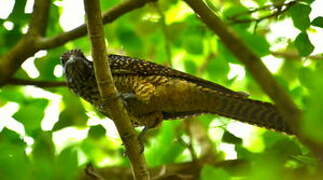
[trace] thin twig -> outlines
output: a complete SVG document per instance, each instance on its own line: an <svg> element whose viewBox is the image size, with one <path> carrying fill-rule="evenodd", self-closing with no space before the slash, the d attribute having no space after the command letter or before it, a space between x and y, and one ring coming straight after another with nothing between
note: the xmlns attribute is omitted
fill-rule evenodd
<svg viewBox="0 0 323 180"><path fill-rule="evenodd" d="M197 155L195 150L193 146L193 140L192 135L189 128L185 128L185 130L189 137L189 142L187 142L180 136L182 135L177 135L177 139L180 144L181 144L186 148L187 148L190 153L192 161L196 161L197 159ZM186 123L183 125L187 125L188 120L187 119L183 122Z"/></svg>
<svg viewBox="0 0 323 180"><path fill-rule="evenodd" d="M270 53L274 56L280 57L288 59L296 59L294 60L305 59L303 58L307 59L318 60L323 60L323 55L313 55L305 57L301 57L298 53L297 51L273 51Z"/></svg>
<svg viewBox="0 0 323 180"><path fill-rule="evenodd" d="M29 85L36 86L42 88L59 87L66 86L66 82L62 81L48 81L30 80L24 79L10 78L7 82L6 80L7 85Z"/></svg>
<svg viewBox="0 0 323 180"><path fill-rule="evenodd" d="M101 98L102 106L101 110L105 114L109 114L114 121L120 136L126 148L127 155L129 158L132 166L133 172L135 178L140 180L145 179L150 179L148 171L145 162L144 157L141 151L139 142L135 131L131 123L130 119L122 101L118 96L118 93L113 81L109 63L107 60L107 49L105 45L104 36L103 24L101 16L100 5L99 0L84 0L85 11L87 15L88 23L88 31L90 38L92 46L92 54L96 79Z"/></svg>
<svg viewBox="0 0 323 180"><path fill-rule="evenodd" d="M209 54L203 62L199 67L197 70L197 75L202 75L204 73L211 61L212 60L217 56L215 53L212 52L210 53Z"/></svg>
<svg viewBox="0 0 323 180"><path fill-rule="evenodd" d="M86 176L86 177L91 179L92 180L104 180L104 178L97 172L96 171L91 163L89 165L88 163L85 169L84 168L84 173Z"/></svg>
<svg viewBox="0 0 323 180"><path fill-rule="evenodd" d="M213 166L217 168L226 168L231 174L231 169L233 175L241 176L245 172L249 172L251 165L249 161L237 159L238 160L228 160L220 161L213 163L205 159L199 159L196 161L188 162L172 164L163 165L151 168L149 170L154 178L152 179L184 179L188 180L199 179L200 174L203 166L208 165ZM127 180L131 179L131 172L128 168L122 167L117 167L110 167L100 168L96 169L97 171L103 178L110 179ZM80 178L82 180L91 180L86 173L83 173ZM240 170L242 169L245 171L238 171L234 172L234 170ZM305 178L307 174L304 174ZM187 178L180 178L185 177Z"/></svg>
<svg viewBox="0 0 323 180"><path fill-rule="evenodd" d="M214 146L211 139L210 139L208 135L207 130L202 124L201 121L200 121L194 117L184 120L186 121L184 122L186 127L185 130L189 133L191 138L195 139L199 144L201 148L201 152L200 155L201 159L206 158L208 159L208 162L211 162L217 159L216 157L218 154L215 147Z"/></svg>
<svg viewBox="0 0 323 180"><path fill-rule="evenodd" d="M292 2L277 4L269 5L251 10L244 12L236 14L233 16L229 17L229 21L230 20L232 24L238 24L245 23L254 22L258 23L266 19L270 19L271 18L276 17L284 13L288 10L295 4L296 4L296 1L290 1ZM273 13L257 18L243 19L239 19L241 15L253 14L254 12L263 11L261 10L266 10L269 9L273 9L274 11Z"/></svg>

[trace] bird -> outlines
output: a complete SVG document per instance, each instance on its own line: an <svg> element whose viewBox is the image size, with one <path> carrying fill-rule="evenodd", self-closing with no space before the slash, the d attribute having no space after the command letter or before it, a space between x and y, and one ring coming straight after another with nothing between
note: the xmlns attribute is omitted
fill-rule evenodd
<svg viewBox="0 0 323 180"><path fill-rule="evenodd" d="M169 120L197 116L201 114L214 114L271 130L287 134L294 134L286 121L274 104L257 100L251 99L244 93L234 91L227 88L216 83L161 65L152 62L126 56L111 54L106 57L110 67L115 86L124 102L129 115L131 122L134 127L143 126L146 128L153 128L158 126L164 120ZM100 96L94 72L93 62L87 59L80 49L74 49L66 52L60 57L63 68L68 88L76 94L96 107L100 109ZM104 114L111 119L110 112Z"/></svg>

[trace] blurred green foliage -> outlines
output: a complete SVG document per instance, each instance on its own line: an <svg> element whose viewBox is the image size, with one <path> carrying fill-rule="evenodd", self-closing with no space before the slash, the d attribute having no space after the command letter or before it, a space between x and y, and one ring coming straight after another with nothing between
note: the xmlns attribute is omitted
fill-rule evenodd
<svg viewBox="0 0 323 180"><path fill-rule="evenodd" d="M126 166L130 164L124 156L124 148L119 138L115 137L112 125L107 126L107 120L85 101L81 100L64 87L44 88L45 91L57 95L51 98L47 95L36 94L23 86L3 86L0 90L0 110L6 108L11 102L19 106L16 112L6 111L11 116L0 114L0 179L6 180L41 179L77 179L82 173L85 165L90 162L99 167L108 166ZM242 65L221 42L189 9L182 0L161 0L155 5L150 4L122 16L112 23L104 26L110 52L148 59L161 64L173 65L173 67L218 83L235 90L249 92L254 99L269 100L248 73L241 72L232 67ZM243 128L237 132L228 131L225 127L232 121L212 115L203 115L198 119L214 147L214 155L218 161L226 161L224 154L229 152L218 147L224 144L232 145L237 159L250 165L237 168L234 164L227 166L218 166L206 165L201 168L200 179L292 179L305 177L315 170L315 161L308 150L294 138L274 132L257 129L251 136L259 136L258 141L263 143L264 147L260 152L255 152L244 145L253 138L242 136ZM252 21L242 24L231 22L230 17L246 12L254 6L260 7L270 3L282 3L284 0L254 0L249 4L234 0L225 1L207 0L207 4L216 14L220 15L254 53L261 57L268 57L272 51L298 52L300 56L309 56L318 45L311 42L310 36L315 38L314 27L323 27L323 17L316 17L311 21L310 14L314 0L305 0L295 4L283 15L256 23ZM302 125L304 132L318 142L322 142L323 132L320 118L323 114L322 107L323 97L321 91L323 83L322 77L323 67L322 62L312 60L308 57L303 58L285 57L274 74L276 78L304 111L304 120ZM190 161L194 158L187 145L191 144L199 159L202 146L184 127L183 121L167 121L147 140L145 152L147 163L151 167ZM26 1L16 0L13 11L7 19L0 19L0 55L8 52L23 35L23 30L28 24L31 15L24 12ZM45 56L35 58L34 63L39 75L35 80L43 80L60 81L65 79L53 73L59 68L59 56L65 51L72 48L80 48L89 56L91 47L87 37L82 37L63 46L48 50ZM47 34L50 38L64 31L59 22L63 7L52 3ZM287 27L297 33L295 37L286 37L276 32L274 41L271 34L271 25L285 21L293 22L293 27ZM103 12L123 1L121 0L101 1ZM27 70L19 69L15 78L30 79ZM263 11L257 14L244 13L240 18L245 19L263 15ZM5 29L3 23L11 21L14 25L12 30ZM223 133L209 134L216 128L222 129ZM52 126L45 128L45 116ZM13 129L11 123L23 125L23 130L17 125ZM83 135L72 135L82 130ZM274 57L269 60L279 62ZM171 48L168 55L166 47ZM56 116L54 111L49 108L57 109ZM224 122L219 128L218 122ZM272 65L267 66L272 70Z"/></svg>
<svg viewBox="0 0 323 180"><path fill-rule="evenodd" d="M311 22L311 25L315 26L320 27L322 28L323 26L323 17L321 16L317 17Z"/></svg>

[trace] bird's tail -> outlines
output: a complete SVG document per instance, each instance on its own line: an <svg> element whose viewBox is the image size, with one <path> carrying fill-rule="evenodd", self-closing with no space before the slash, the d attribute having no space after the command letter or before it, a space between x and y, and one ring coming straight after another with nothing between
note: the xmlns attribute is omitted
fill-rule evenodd
<svg viewBox="0 0 323 180"><path fill-rule="evenodd" d="M231 118L244 122L262 127L269 129L275 130L280 132L284 132L288 134L293 134L289 126L277 109L274 105L269 103L253 100L246 98L227 96L218 96L216 106L209 110L216 114Z"/></svg>

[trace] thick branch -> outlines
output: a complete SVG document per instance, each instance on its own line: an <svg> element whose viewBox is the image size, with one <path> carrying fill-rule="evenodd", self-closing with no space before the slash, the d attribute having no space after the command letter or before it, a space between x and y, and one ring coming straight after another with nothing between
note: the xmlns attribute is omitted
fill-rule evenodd
<svg viewBox="0 0 323 180"><path fill-rule="evenodd" d="M102 15L102 20L104 24L110 23L112 22L121 16L131 11L144 6L146 3L155 1L157 0L127 0L129 1L125 1L114 7L109 10ZM69 41L79 38L85 35L86 35L87 31L86 24L84 24L74 29L60 34L54 37L41 40L41 44L40 45L42 49L45 49L54 48L64 44Z"/></svg>
<svg viewBox="0 0 323 180"><path fill-rule="evenodd" d="M47 18L48 14L46 15L49 11L48 3L50 3L50 0L37 0L35 3L32 18L29 26L30 30L12 49L2 56L0 58L0 86L6 84L6 80L12 76L27 58L33 56L38 50L43 49L48 49L57 47L62 45L69 41L79 38L83 36L87 33L86 25L84 24L70 31L62 33L52 38L45 38L41 37L45 32L47 22ZM157 0L129 0L120 4L106 12L103 16L103 20L104 24L109 23L113 21L124 14L141 7L145 5L146 3L155 1ZM33 28L34 25L38 27Z"/></svg>
<svg viewBox="0 0 323 180"><path fill-rule="evenodd" d="M312 151L319 159L323 159L323 145L315 142L307 138L303 135L299 126L302 115L301 111L299 110L285 90L277 83L265 65L261 62L260 58L255 55L234 32L230 29L222 22L220 18L213 13L203 2L202 0L184 0L199 16L202 21L213 31L219 36L222 41L226 46L245 66L265 92L269 95L283 115L286 120L290 126L304 144L308 145Z"/></svg>
<svg viewBox="0 0 323 180"><path fill-rule="evenodd" d="M135 131L131 124L130 119L121 99L117 95L118 93L114 85L111 72L108 61L106 61L107 53L105 44L104 37L103 25L101 16L99 0L84 0L85 8L86 13L88 18L88 30L92 45L92 54L95 72L96 79L101 98L102 104L102 110L105 114L109 114L112 119L113 119L126 148L126 151L131 163L133 170L135 179L149 179L149 174L146 167L143 155L140 149L140 145Z"/></svg>
<svg viewBox="0 0 323 180"><path fill-rule="evenodd" d="M42 88L59 87L66 86L66 83L63 81L45 81L29 80L13 78L10 78L6 83L6 84L11 85L29 85L36 86Z"/></svg>
<svg viewBox="0 0 323 180"><path fill-rule="evenodd" d="M51 2L51 0L35 0L34 8L30 24L29 23L29 27L28 34L32 34L34 36L44 36L45 34L48 22L49 11Z"/></svg>
<svg viewBox="0 0 323 180"><path fill-rule="evenodd" d="M38 39L45 33L48 19L48 15L50 3L50 0L36 0L34 4L33 10L32 17L29 24L29 29L27 33L10 51L0 58L0 85L4 83L5 80L13 75L23 62L29 57L39 50L37 43Z"/></svg>

